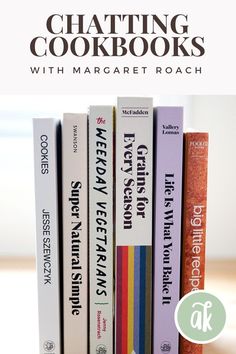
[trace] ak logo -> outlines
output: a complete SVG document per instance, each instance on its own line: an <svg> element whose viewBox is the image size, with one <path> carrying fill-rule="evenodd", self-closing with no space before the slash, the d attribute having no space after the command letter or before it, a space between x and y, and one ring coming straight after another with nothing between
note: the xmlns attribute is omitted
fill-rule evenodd
<svg viewBox="0 0 236 354"><path fill-rule="evenodd" d="M202 344L210 343L218 338L222 332L224 328L226 320L226 312L223 303L214 295L202 290L194 291L187 294L179 301L175 311L175 323L178 330L181 335L188 340L195 343Z"/></svg>

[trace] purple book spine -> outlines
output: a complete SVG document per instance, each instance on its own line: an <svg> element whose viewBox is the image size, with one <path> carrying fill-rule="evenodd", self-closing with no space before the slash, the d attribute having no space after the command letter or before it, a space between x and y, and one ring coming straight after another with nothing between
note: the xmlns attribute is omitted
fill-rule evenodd
<svg viewBox="0 0 236 354"><path fill-rule="evenodd" d="M174 311L180 297L180 262L181 240L181 207L182 185L182 166L183 144L183 107L158 107L155 111L155 139L156 143L155 152L155 209L154 213L155 225L154 245L155 249L154 264L154 333L153 354L177 354L179 349L179 337L174 320Z"/></svg>

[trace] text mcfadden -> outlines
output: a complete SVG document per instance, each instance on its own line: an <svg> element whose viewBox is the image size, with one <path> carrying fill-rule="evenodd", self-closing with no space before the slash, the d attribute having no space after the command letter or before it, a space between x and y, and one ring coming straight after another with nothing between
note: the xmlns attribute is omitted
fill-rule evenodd
<svg viewBox="0 0 236 354"><path fill-rule="evenodd" d="M38 35L31 40L30 45L30 49L32 54L37 57L45 57L49 56L58 57L63 57L68 54L77 57L83 57L88 55L94 57L122 57L128 55L136 57L142 57L148 54L157 57L163 57L167 56L178 57L200 57L205 54L204 41L204 36L198 35L192 35L187 14L177 14L173 15L165 14L105 14L101 16L94 15L88 16L81 14L52 14L46 21L46 26L47 34Z"/></svg>

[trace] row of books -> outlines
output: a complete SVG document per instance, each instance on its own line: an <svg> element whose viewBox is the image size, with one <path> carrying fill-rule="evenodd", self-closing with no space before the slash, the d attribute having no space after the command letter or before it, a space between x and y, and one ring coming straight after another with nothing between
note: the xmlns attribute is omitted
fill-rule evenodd
<svg viewBox="0 0 236 354"><path fill-rule="evenodd" d="M118 99L117 108L110 106L90 106L88 114L64 114L63 122L52 119L35 119L33 123L34 133L36 207L37 238L37 258L40 354L52 353L57 354L126 354L201 353L201 346L180 338L174 322L174 310L180 298L187 292L204 288L207 177L208 133L183 133L183 107L153 107L152 98L123 97Z"/></svg>

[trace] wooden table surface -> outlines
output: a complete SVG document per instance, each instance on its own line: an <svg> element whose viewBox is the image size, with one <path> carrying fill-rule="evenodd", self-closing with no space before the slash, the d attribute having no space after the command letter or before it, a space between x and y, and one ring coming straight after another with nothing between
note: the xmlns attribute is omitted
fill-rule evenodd
<svg viewBox="0 0 236 354"><path fill-rule="evenodd" d="M222 261L208 261L206 267L206 279L205 288L214 294L218 295L222 300L226 307L227 317L227 322L224 330L220 338L210 344L204 345L204 354L236 354L236 260L228 260Z"/></svg>
<svg viewBox="0 0 236 354"><path fill-rule="evenodd" d="M0 353L9 354L38 354L37 303L37 288L36 284L35 259L0 259ZM219 339L212 343L204 346L204 354L236 354L236 260L228 261L208 261L206 268L206 278L205 289L219 296L226 306L227 314L227 324L223 333Z"/></svg>

